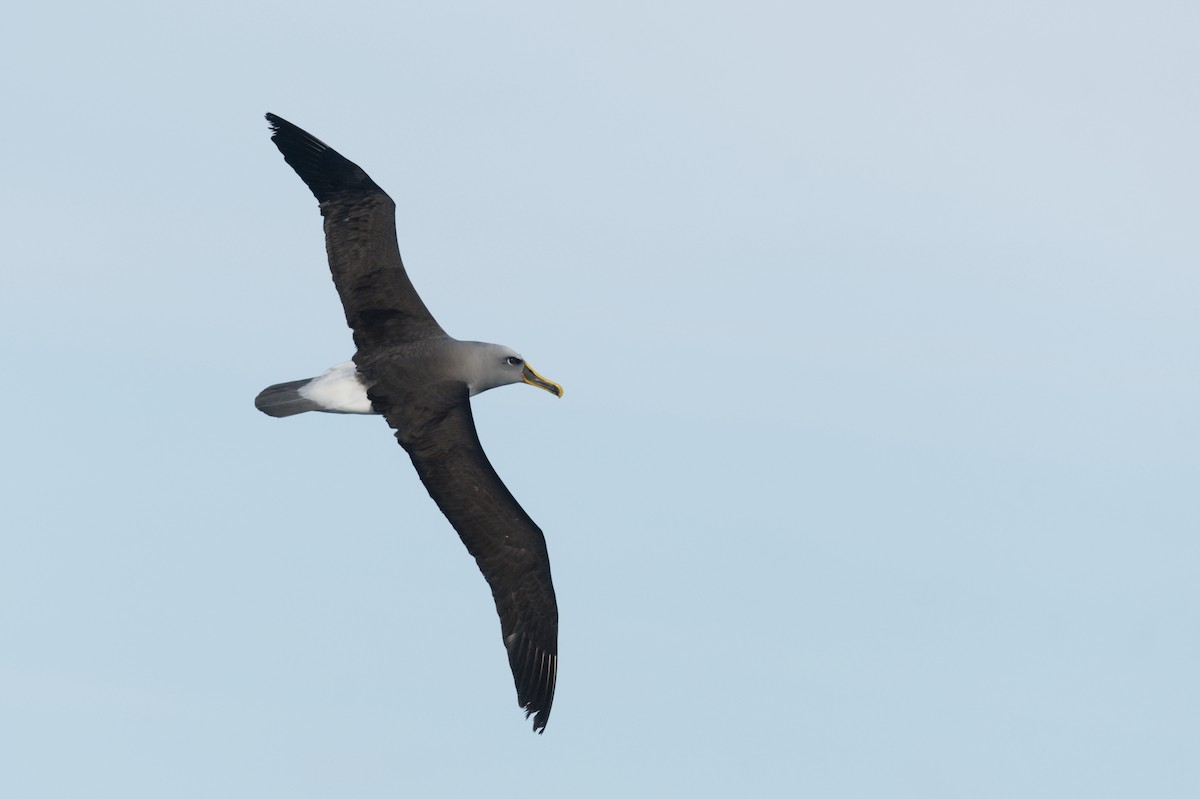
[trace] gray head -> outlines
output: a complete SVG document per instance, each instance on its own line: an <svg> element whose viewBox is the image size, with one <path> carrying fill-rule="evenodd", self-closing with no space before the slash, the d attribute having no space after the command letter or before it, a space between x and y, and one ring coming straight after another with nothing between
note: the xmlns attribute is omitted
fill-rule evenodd
<svg viewBox="0 0 1200 799"><path fill-rule="evenodd" d="M462 346L460 360L471 397L494 387L523 382L545 390L559 397L564 393L560 385L541 376L528 365L520 354L506 346L480 342L459 342Z"/></svg>

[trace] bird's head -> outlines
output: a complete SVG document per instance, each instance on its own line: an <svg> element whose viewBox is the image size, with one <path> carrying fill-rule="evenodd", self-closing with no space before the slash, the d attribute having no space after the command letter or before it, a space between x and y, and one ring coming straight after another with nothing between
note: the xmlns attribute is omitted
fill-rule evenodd
<svg viewBox="0 0 1200 799"><path fill-rule="evenodd" d="M522 356L510 348L500 345L488 344L475 347L472 353L472 376L468 382L472 396L492 388L522 382L545 390L560 398L564 395L562 386L541 376L527 364Z"/></svg>

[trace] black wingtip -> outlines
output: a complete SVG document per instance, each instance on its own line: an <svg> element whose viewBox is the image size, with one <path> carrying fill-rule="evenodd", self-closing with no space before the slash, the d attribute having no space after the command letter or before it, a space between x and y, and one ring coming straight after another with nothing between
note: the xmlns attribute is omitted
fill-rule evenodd
<svg viewBox="0 0 1200 799"><path fill-rule="evenodd" d="M287 120L271 112L266 112L265 117L272 132L272 139L278 144L281 138L293 145L302 143L310 149L318 152L332 149L328 145Z"/></svg>
<svg viewBox="0 0 1200 799"><path fill-rule="evenodd" d="M554 697L557 672L557 653L544 651L527 639L510 651L510 660L518 695L518 704L525 711L526 719L533 717L533 730L539 734L543 733L548 721Z"/></svg>
<svg viewBox="0 0 1200 799"><path fill-rule="evenodd" d="M289 164L308 186L320 203L324 202L340 192L383 192L362 169L341 155L315 136L273 113L269 112L264 115L272 131L272 140Z"/></svg>
<svg viewBox="0 0 1200 799"><path fill-rule="evenodd" d="M548 722L549 708L545 708L536 712L535 716L533 709L526 709L526 720L533 714L533 722L532 727L533 731L539 735L544 734L545 728Z"/></svg>

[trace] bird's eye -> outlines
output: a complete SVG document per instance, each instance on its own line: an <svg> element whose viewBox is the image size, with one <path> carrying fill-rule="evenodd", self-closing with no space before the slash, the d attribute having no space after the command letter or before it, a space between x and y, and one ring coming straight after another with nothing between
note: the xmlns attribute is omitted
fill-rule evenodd
<svg viewBox="0 0 1200 799"><path fill-rule="evenodd" d="M506 364L513 366L521 365L522 359L518 357L513 356L509 356L506 360Z"/></svg>

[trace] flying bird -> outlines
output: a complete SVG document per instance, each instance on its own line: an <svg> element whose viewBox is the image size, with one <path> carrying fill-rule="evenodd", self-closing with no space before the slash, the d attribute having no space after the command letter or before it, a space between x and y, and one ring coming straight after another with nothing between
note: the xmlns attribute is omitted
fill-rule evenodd
<svg viewBox="0 0 1200 799"><path fill-rule="evenodd" d="M484 453L473 421L470 396L507 384L526 383L561 397L563 388L534 371L515 350L496 344L457 340L444 333L415 290L402 263L396 236L395 202L359 167L305 131L272 113L267 114L275 146L317 198L323 218L328 262L357 348L352 360L332 367L318 377L272 385L256 396L255 407L272 417L285 417L310 411L382 415L409 456L428 492L460 536L492 590L519 701L539 734L547 724L556 685L558 614L544 534L508 491Z"/></svg>

